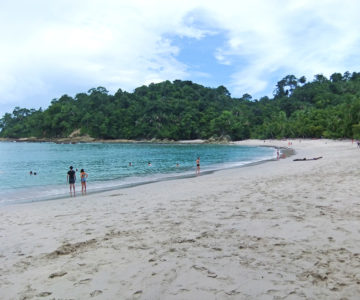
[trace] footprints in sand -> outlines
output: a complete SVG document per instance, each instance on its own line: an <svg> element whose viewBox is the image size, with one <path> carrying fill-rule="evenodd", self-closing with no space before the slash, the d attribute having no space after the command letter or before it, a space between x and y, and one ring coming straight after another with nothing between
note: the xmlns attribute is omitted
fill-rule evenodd
<svg viewBox="0 0 360 300"><path fill-rule="evenodd" d="M36 295L38 297L47 297L51 295L53 293L49 292L42 292Z"/></svg>
<svg viewBox="0 0 360 300"><path fill-rule="evenodd" d="M56 258L57 256L64 255L73 254L71 253L79 252L87 248L87 247L94 246L97 242L97 240L95 239L91 239L83 242L72 243L74 244L68 243L64 244L54 251L48 254L47 255L48 258Z"/></svg>
<svg viewBox="0 0 360 300"><path fill-rule="evenodd" d="M63 271L58 271L60 272L56 272L49 275L49 278L61 277L67 274L67 272Z"/></svg>
<svg viewBox="0 0 360 300"><path fill-rule="evenodd" d="M198 271L202 272L204 274L208 277L215 278L217 277L217 274L211 271L205 267L201 266L194 265L191 267Z"/></svg>
<svg viewBox="0 0 360 300"><path fill-rule="evenodd" d="M88 283L93 279L90 278L84 278L86 279L82 279L77 282L74 283L74 286Z"/></svg>
<svg viewBox="0 0 360 300"><path fill-rule="evenodd" d="M103 293L102 290L94 290L94 291L90 293L91 298L92 297L95 297Z"/></svg>

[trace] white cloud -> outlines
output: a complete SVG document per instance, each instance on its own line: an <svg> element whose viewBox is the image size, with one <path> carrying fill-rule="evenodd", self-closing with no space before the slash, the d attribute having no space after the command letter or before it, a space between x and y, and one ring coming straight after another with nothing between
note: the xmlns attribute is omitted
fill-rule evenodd
<svg viewBox="0 0 360 300"><path fill-rule="evenodd" d="M0 97L0 104L17 101L25 105L32 105L32 103L24 103L29 94L42 94L48 97L48 93L58 91L62 88L62 93L69 92L69 87L62 86L62 76L71 77L76 81L71 84L81 87L87 84L89 88L95 85L103 85L113 89L121 88L130 89L150 81L156 81L179 77L183 77L187 67L174 58L179 50L161 35L182 20L180 13L177 19L166 13L170 10L162 11L158 3L151 7L148 2L136 1L130 4L124 1L114 1L105 3L101 1L77 1L77 6L68 1L54 1L55 5L47 1L34 1L31 6L25 1L18 1L8 4L0 4L1 16L0 32L3 37L0 49L0 66L3 73L0 88L3 93ZM196 36L196 30L187 29L187 33ZM50 78L57 78L59 82L50 82ZM35 92L30 92L29 87ZM57 84L58 88L52 88Z"/></svg>
<svg viewBox="0 0 360 300"><path fill-rule="evenodd" d="M187 79L193 74L202 74L203 79L211 76L200 70L193 70L177 57L181 49L172 43L171 36L190 37L200 41L205 36L224 31L227 42L216 47L213 54L219 63L232 67L234 72L220 83L228 87L235 97L247 93L259 95L267 93L274 88L274 83L268 79L277 74L279 80L288 74L304 75L310 80L317 72L328 76L334 72L355 71L360 68L359 53L360 40L358 36L360 3L356 0L295 0L291 1L243 0L206 1L202 0L168 1L164 0L102 1L98 0L84 1L14 0L0 3L0 33L2 37L0 47L0 104L4 107L24 106L28 107L47 106L51 99L64 93L81 92L89 88L101 85L113 92L120 88L130 91L140 85L164 80ZM27 103L28 99L34 100L36 96L37 102Z"/></svg>
<svg viewBox="0 0 360 300"><path fill-rule="evenodd" d="M356 14L360 9L360 4L356 1L337 1L252 1L251 5L241 6L241 12L237 13L236 9L222 9L218 6L216 17L221 20L221 25L228 31L229 39L228 43L221 49L219 59L228 63L235 58L242 58L246 63L231 76L230 87L236 93L242 91L258 94L274 88L269 83L272 73L279 73L279 80L288 74L293 74L299 76L306 75L310 80L315 74L322 73L328 76L334 72L354 71L360 67L360 61L348 61L348 56L357 55L359 43L359 36L357 32L360 22Z"/></svg>

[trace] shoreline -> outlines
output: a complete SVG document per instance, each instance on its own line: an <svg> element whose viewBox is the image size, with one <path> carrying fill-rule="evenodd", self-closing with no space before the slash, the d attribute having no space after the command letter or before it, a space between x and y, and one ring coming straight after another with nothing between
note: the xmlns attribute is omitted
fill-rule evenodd
<svg viewBox="0 0 360 300"><path fill-rule="evenodd" d="M127 139L98 139L87 136L74 136L76 137L54 138L36 138L32 137L26 138L0 138L0 142L9 142L50 143L62 143L66 144L87 143L148 143L171 144L235 144L252 145L261 146L278 147L276 145L281 145L282 148L288 148L284 142L291 141L336 141L340 142L347 141L353 141L350 139L340 139L334 140L318 138L294 138L272 139L267 139L261 140L257 139L250 139L239 141L233 141L225 139L220 137L218 138L203 139L183 140L159 139L154 138L150 139L141 139L137 140Z"/></svg>
<svg viewBox="0 0 360 300"><path fill-rule="evenodd" d="M121 183L117 184L117 185L99 188L93 190L89 189L86 195L100 194L106 192L117 190L120 190L153 183L190 178L194 178L198 176L204 176L218 172L226 170L246 167L250 167L255 165L267 163L271 161L276 161L276 158L271 158L258 161L245 163L242 165L231 165L226 167L220 168L216 168L213 166L208 166L197 175L196 171L195 166L193 172L189 171L178 173L159 173L160 178L141 181L129 183L123 183L123 180L120 180ZM70 197L68 192L64 192L63 194L51 195L46 196L38 198L32 200L28 200L24 199L14 200L15 202L8 201L4 201L0 206L15 205L22 204L39 202L52 201ZM268 147L280 150L281 159L287 158L295 154L295 152L293 149L285 147L277 147L269 145L259 146L260 147ZM78 189L77 196L82 196L80 191ZM236 143L232 143L228 145L236 145Z"/></svg>
<svg viewBox="0 0 360 300"><path fill-rule="evenodd" d="M16 142L23 143L21 142L36 143L49 143L66 144L89 143L148 143L171 144L199 144L214 143L225 144L230 142L221 139L213 140L214 139L204 140L200 139L190 140L178 140L178 141L167 139L142 139L138 140L124 139L98 139L92 138L88 136L83 136L79 137L57 138L0 138L0 142Z"/></svg>
<svg viewBox="0 0 360 300"><path fill-rule="evenodd" d="M360 277L358 273L360 262L359 246L360 242L358 224L360 215L358 173L360 150L350 141L312 140L291 140L296 153L293 158L309 158L322 156L322 159L305 162L295 162L291 159L283 159L246 168L237 168L219 171L208 175L154 183L79 197L11 206L0 207L0 257L2 261L0 287L3 298L84 299L94 297L98 299L273 299L280 298L303 299L357 299L360 294ZM278 147L286 147L287 141L268 141L264 143ZM258 144L264 141L241 141L243 145Z"/></svg>

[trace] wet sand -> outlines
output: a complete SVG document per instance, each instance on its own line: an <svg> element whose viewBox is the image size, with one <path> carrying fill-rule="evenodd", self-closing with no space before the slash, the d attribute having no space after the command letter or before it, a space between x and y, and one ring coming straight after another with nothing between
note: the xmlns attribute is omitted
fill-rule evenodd
<svg viewBox="0 0 360 300"><path fill-rule="evenodd" d="M290 146L287 141L243 141L238 144L255 145L269 145L295 148L296 154L289 158L248 167L220 171L209 175L155 183L85 196L42 202L0 207L0 299L266 299L360 299L360 192L359 181L360 149L350 141L312 140L293 140ZM292 161L298 158L312 158L322 156L320 160Z"/></svg>

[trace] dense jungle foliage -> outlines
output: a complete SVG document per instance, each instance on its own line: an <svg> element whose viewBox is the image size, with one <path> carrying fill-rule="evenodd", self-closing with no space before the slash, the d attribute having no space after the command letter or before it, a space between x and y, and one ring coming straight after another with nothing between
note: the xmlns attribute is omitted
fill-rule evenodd
<svg viewBox="0 0 360 300"><path fill-rule="evenodd" d="M273 98L265 97L254 100L248 93L239 98L232 98L226 87L209 88L187 81L167 81L137 88L131 93L119 90L112 96L104 87L93 88L86 93L79 93L73 98L66 95L52 101L50 106L44 110L29 109L16 107L12 113L6 113L0 120L0 137L15 138L25 137L52 138L66 137L76 129L95 138L108 139L201 139L228 136L233 140L252 138L326 138L360 138L360 73L333 73L329 79L322 75L316 75L313 81L308 82L304 76L298 79L293 75L288 75L277 83Z"/></svg>

